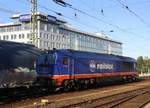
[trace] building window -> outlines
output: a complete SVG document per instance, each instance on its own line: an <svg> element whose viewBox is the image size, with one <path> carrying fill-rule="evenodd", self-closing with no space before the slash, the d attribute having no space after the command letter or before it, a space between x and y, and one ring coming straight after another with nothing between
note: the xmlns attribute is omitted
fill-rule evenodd
<svg viewBox="0 0 150 108"><path fill-rule="evenodd" d="M7 36L6 34L6 40L10 39L9 38L8 34Z"/></svg>
<svg viewBox="0 0 150 108"><path fill-rule="evenodd" d="M40 39L40 46L43 46L43 43Z"/></svg>
<svg viewBox="0 0 150 108"><path fill-rule="evenodd" d="M59 33L59 31L57 27L55 25L53 28L53 33Z"/></svg>
<svg viewBox="0 0 150 108"><path fill-rule="evenodd" d="M47 43L48 42L44 41L44 46L47 47Z"/></svg>
<svg viewBox="0 0 150 108"><path fill-rule="evenodd" d="M40 38L42 38L42 33L40 31Z"/></svg>
<svg viewBox="0 0 150 108"><path fill-rule="evenodd" d="M3 40L8 40L9 36L8 38L8 35L4 35L3 38Z"/></svg>
<svg viewBox="0 0 150 108"><path fill-rule="evenodd" d="M48 33L47 36L47 40L49 36L49 35Z"/></svg>
<svg viewBox="0 0 150 108"><path fill-rule="evenodd" d="M19 39L21 39L21 34L19 34Z"/></svg>
<svg viewBox="0 0 150 108"><path fill-rule="evenodd" d="M11 35L11 39L13 39L13 35Z"/></svg>
<svg viewBox="0 0 150 108"><path fill-rule="evenodd" d="M52 34L49 34L49 39L52 40Z"/></svg>
<svg viewBox="0 0 150 108"><path fill-rule="evenodd" d="M55 38L53 34L52 36L52 40L54 41L54 37Z"/></svg>
<svg viewBox="0 0 150 108"><path fill-rule="evenodd" d="M5 40L5 35L3 35L3 40Z"/></svg>
<svg viewBox="0 0 150 108"><path fill-rule="evenodd" d="M16 39L17 35L16 37L16 33L14 36L14 39Z"/></svg>
<svg viewBox="0 0 150 108"><path fill-rule="evenodd" d="M16 26L15 29L15 31L17 31L21 30L21 26Z"/></svg>
<svg viewBox="0 0 150 108"><path fill-rule="evenodd" d="M24 34L22 34L22 38L24 38Z"/></svg>
<svg viewBox="0 0 150 108"><path fill-rule="evenodd" d="M51 24L48 24L47 27L47 31L52 32L52 28L53 29Z"/></svg>
<svg viewBox="0 0 150 108"><path fill-rule="evenodd" d="M47 31L47 24L44 24L44 31Z"/></svg>
<svg viewBox="0 0 150 108"><path fill-rule="evenodd" d="M30 38L30 34L28 32L27 34L27 38L29 39Z"/></svg>
<svg viewBox="0 0 150 108"><path fill-rule="evenodd" d="M44 33L44 39L46 39L46 33Z"/></svg>

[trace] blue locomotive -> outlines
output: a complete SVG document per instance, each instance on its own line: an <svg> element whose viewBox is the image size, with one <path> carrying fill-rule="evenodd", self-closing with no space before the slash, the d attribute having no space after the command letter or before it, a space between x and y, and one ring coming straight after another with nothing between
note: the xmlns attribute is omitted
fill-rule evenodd
<svg viewBox="0 0 150 108"><path fill-rule="evenodd" d="M51 86L52 85L56 87L73 88L73 87L78 88L82 86L86 87L88 86L95 85L101 83L104 79L113 81L116 80L133 80L137 78L136 66L136 62L135 59L127 57L120 56L108 54L104 54L88 52L69 50L58 50L54 49L41 54L38 58L36 64L36 68L38 80L40 82L46 82L43 84L47 84L47 86Z"/></svg>
<svg viewBox="0 0 150 108"><path fill-rule="evenodd" d="M136 68L136 61L132 58L120 56L105 54L96 53L79 51L67 50L56 50L56 49L44 52L39 50L39 49L31 45L13 42L4 41L0 41L0 88L9 88L27 86L36 86L38 85L50 88L53 87L57 87L72 88L87 87L92 85L96 85L101 83L105 80L113 81L124 80L132 80L136 79L137 75ZM35 61L36 59L36 63L35 65Z"/></svg>

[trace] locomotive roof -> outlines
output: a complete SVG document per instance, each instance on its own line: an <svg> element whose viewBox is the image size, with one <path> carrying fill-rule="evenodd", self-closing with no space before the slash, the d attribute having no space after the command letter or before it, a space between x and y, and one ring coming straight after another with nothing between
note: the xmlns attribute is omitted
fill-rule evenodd
<svg viewBox="0 0 150 108"><path fill-rule="evenodd" d="M80 51L72 50L64 50L66 49L62 50L54 50L56 49L49 51L51 52L61 52L69 56L72 56L73 54L73 57L88 58L89 58L93 59L91 58L95 59L102 58L100 59L114 60L128 62L136 62L136 60L134 58L122 56L110 54L97 53L93 52Z"/></svg>
<svg viewBox="0 0 150 108"><path fill-rule="evenodd" d="M12 45L19 45L30 46L31 47L32 46L33 48L33 45L22 43L14 42L2 40L0 40L0 48L1 46Z"/></svg>
<svg viewBox="0 0 150 108"><path fill-rule="evenodd" d="M15 42L7 41L0 40L0 54L4 53L9 54L13 54L13 52L17 53L17 51L27 51L33 53L35 52L33 51L40 51L40 50L32 45L28 44L20 43Z"/></svg>
<svg viewBox="0 0 150 108"><path fill-rule="evenodd" d="M7 67L8 66L17 66L25 64L26 66L27 58L36 57L39 53L40 55L40 50L38 49L32 45L20 43L15 42L5 41L0 40L0 66L2 65Z"/></svg>

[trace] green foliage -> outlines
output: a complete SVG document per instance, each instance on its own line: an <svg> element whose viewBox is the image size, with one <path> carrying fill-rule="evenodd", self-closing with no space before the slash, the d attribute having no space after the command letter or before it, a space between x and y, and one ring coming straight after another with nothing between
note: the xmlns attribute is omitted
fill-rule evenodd
<svg viewBox="0 0 150 108"><path fill-rule="evenodd" d="M139 56L137 59L137 71L140 73L150 73L150 58L146 57Z"/></svg>
<svg viewBox="0 0 150 108"><path fill-rule="evenodd" d="M139 56L137 59L137 68L138 72L142 72L141 71L144 61L142 56Z"/></svg>

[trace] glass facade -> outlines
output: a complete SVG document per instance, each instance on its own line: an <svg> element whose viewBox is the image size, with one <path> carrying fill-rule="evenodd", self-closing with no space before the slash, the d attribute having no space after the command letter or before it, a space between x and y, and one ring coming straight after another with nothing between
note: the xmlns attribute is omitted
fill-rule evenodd
<svg viewBox="0 0 150 108"><path fill-rule="evenodd" d="M58 30L60 31L59 33L65 36L69 37L70 41L70 49L85 51L93 52L102 53L114 54L118 55L122 55L122 44L117 42L101 38L102 37L97 37L95 36L82 33L69 30L62 29Z"/></svg>

